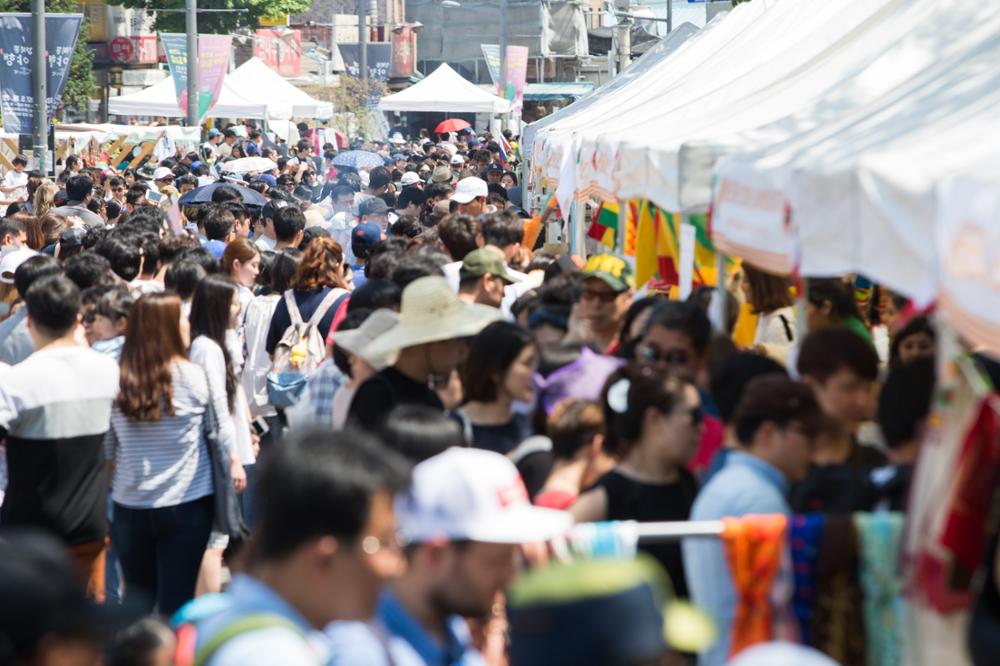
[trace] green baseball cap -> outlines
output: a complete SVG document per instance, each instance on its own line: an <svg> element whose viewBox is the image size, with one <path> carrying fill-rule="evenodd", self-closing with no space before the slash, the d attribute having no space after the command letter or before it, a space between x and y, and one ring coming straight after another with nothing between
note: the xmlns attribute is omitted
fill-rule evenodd
<svg viewBox="0 0 1000 666"><path fill-rule="evenodd" d="M498 277L510 284L520 281L508 271L503 255L496 250L489 248L480 248L467 254L460 269L460 279L464 280L473 277L481 277L487 274Z"/></svg>
<svg viewBox="0 0 1000 666"><path fill-rule="evenodd" d="M592 255L586 263L581 273L584 279L593 277L600 279L617 292L622 292L634 287L634 276L631 266L622 258L608 254Z"/></svg>

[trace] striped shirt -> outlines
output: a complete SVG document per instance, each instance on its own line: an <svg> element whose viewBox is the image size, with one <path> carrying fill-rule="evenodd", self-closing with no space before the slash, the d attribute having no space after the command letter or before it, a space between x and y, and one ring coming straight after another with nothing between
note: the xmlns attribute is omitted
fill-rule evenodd
<svg viewBox="0 0 1000 666"><path fill-rule="evenodd" d="M115 460L115 467L112 482L112 498L118 504L131 508L156 508L177 505L213 494L211 465L205 443L203 420L209 397L209 390L204 368L187 361L178 361L173 366L172 397L174 416L163 412L158 421L138 421L128 418L115 405L111 417L111 427L105 439L105 454L108 460ZM234 438L231 418L219 418L219 437L228 450L232 450ZM225 417L228 413L226 393L212 390L212 399L216 414Z"/></svg>
<svg viewBox="0 0 1000 666"><path fill-rule="evenodd" d="M6 454L9 471L9 482L0 517L3 526L23 525L49 529L72 545L104 538L107 530L105 512L107 480L101 444L107 430L112 402L118 392L118 367L112 359L84 347L42 348L16 366L4 367L0 374L0 435L7 434Z"/></svg>

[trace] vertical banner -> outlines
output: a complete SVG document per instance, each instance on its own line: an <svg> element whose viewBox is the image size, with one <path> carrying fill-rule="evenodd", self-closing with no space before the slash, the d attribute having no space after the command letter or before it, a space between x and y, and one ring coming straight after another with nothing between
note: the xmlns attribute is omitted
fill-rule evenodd
<svg viewBox="0 0 1000 666"><path fill-rule="evenodd" d="M199 121L203 120L218 100L228 66L232 39L231 35L199 35L198 44L197 78Z"/></svg>
<svg viewBox="0 0 1000 666"><path fill-rule="evenodd" d="M160 35L170 74L173 80L179 107L183 113L187 108L187 48L186 35L181 33L161 33Z"/></svg>
<svg viewBox="0 0 1000 666"><path fill-rule="evenodd" d="M0 106L5 133L31 134L33 126L33 109L34 105L32 73L32 57L33 49L30 13L17 14L0 14ZM46 51L47 119L50 123L55 110L60 106L61 96L65 86L82 20L82 14L47 14L45 22L46 36Z"/></svg>
<svg viewBox="0 0 1000 666"><path fill-rule="evenodd" d="M507 64L506 81L502 87L499 82L501 74L500 47L495 44L482 44L481 47L487 67L496 90L496 94L513 102L512 110L517 111L523 107L523 97L529 52L528 47L520 46L508 46L506 56Z"/></svg>
<svg viewBox="0 0 1000 666"><path fill-rule="evenodd" d="M218 99L228 66L232 37L228 35L199 35L196 67L199 121L203 120ZM184 112L187 108L187 44L186 35L181 33L161 33L160 35L171 75L173 79L179 107Z"/></svg>

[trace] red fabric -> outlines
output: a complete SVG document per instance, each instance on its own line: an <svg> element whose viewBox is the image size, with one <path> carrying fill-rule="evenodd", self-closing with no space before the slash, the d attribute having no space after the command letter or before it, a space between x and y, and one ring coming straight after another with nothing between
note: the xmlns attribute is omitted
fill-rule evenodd
<svg viewBox="0 0 1000 666"><path fill-rule="evenodd" d="M704 427L701 439L695 455L687 464L688 469L697 475L702 475L710 466L717 452L722 448L724 437L724 426L721 420L711 416L706 415L704 421Z"/></svg>
<svg viewBox="0 0 1000 666"><path fill-rule="evenodd" d="M326 346L334 346L333 337L335 332L347 315L348 307L350 301L350 297L347 297L341 304L334 315L326 341Z"/></svg>
<svg viewBox="0 0 1000 666"><path fill-rule="evenodd" d="M536 496L534 503L536 506L560 510L568 510L576 500L578 496L575 494L560 490L545 491Z"/></svg>

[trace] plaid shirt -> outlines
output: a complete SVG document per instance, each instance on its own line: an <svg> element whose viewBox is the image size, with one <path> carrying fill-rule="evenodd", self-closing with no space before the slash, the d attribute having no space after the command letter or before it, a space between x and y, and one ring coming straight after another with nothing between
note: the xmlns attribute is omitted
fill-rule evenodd
<svg viewBox="0 0 1000 666"><path fill-rule="evenodd" d="M316 370L313 375L309 378L300 415L311 423L330 426L333 422L333 399L335 392L349 380L337 367L331 358L327 358Z"/></svg>

